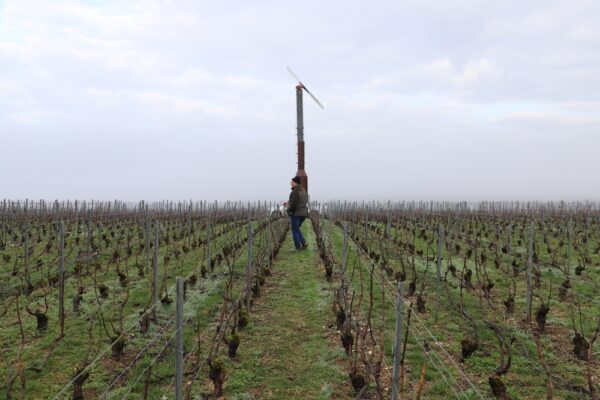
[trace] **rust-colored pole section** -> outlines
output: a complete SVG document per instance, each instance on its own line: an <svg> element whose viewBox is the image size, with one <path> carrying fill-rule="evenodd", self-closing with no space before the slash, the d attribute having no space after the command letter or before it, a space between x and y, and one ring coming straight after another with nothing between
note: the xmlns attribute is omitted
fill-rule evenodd
<svg viewBox="0 0 600 400"><path fill-rule="evenodd" d="M304 168L304 151L305 143L303 140L302 142L298 142L298 170L296 174L298 176L301 178L301 184L308 193L308 177Z"/></svg>
<svg viewBox="0 0 600 400"><path fill-rule="evenodd" d="M308 193L308 177L305 170L305 144L303 134L303 96L302 94L303 90L303 86L300 84L296 86L297 124L297 150L298 162L297 160L298 170L296 175L301 178L301 184Z"/></svg>

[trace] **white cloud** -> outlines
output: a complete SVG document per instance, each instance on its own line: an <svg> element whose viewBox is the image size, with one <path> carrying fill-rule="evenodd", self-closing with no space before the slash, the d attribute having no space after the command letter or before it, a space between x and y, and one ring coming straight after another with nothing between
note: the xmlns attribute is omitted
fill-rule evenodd
<svg viewBox="0 0 600 400"><path fill-rule="evenodd" d="M295 170L295 84L284 68L290 64L326 107L322 112L306 96L305 117L308 171L316 197L417 198L563 197L600 197L599 187L581 183L595 180L600 161L589 157L592 148L600 147L598 111L600 102L600 12L596 1L525 3L515 1L397 2L305 2L298 4L263 2L218 3L189 1L104 2L9 0L0 5L0 140L4 148L16 150L0 159L0 177L6 197L242 198L277 198ZM56 180L47 166L57 160L79 160L85 166L71 172L68 161L58 161L65 178ZM570 167L561 169L546 155L561 152ZM448 175L444 185L422 184L439 180L439 170ZM529 174L521 173L531 159L539 167ZM26 148L29 168L17 169ZM87 152L100 147L102 157L86 157ZM533 188L526 179L550 183ZM345 172L347 164L355 167L352 173ZM79 184L84 179L98 184ZM354 185L365 189L357 194Z"/></svg>

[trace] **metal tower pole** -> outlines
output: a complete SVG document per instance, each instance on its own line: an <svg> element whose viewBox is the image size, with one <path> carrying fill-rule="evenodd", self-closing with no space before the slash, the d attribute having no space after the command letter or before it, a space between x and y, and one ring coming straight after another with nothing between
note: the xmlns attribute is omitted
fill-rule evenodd
<svg viewBox="0 0 600 400"><path fill-rule="evenodd" d="M308 177L305 170L305 145L303 133L304 129L303 122L303 95L302 93L304 88L302 84L296 85L296 94L297 116L297 144L298 166L298 172L295 174L301 178L301 184L308 193Z"/></svg>

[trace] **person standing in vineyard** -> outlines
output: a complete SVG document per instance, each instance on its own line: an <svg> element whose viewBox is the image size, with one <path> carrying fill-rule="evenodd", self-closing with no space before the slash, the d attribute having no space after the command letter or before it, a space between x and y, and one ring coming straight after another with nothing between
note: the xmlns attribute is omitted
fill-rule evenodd
<svg viewBox="0 0 600 400"><path fill-rule="evenodd" d="M300 228L302 224L308 215L308 209L307 205L308 201L308 195L301 184L301 179L298 175L291 179L291 192L289 197L289 201L284 203L287 208L287 212L290 217L291 222L292 234L296 250L303 250L308 247Z"/></svg>

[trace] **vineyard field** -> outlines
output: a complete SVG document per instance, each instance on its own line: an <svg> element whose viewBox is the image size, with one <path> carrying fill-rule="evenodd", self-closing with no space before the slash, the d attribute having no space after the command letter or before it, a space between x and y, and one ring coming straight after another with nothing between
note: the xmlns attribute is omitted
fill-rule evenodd
<svg viewBox="0 0 600 400"><path fill-rule="evenodd" d="M385 399L598 399L600 388L600 205L596 203L487 202L474 204L442 202L312 202L310 215L302 227L310 248L294 251L288 219L273 204L262 202L56 202L4 200L0 206L0 399Z"/></svg>

